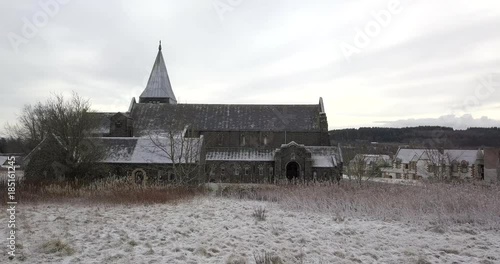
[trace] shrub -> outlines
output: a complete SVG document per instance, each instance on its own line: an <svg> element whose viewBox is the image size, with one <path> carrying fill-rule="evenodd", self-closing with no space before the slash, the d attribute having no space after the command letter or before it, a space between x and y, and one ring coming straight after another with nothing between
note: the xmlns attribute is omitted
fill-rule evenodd
<svg viewBox="0 0 500 264"><path fill-rule="evenodd" d="M265 221L266 219L266 209L262 207L258 207L260 208L255 208L253 213L252 214L253 217L258 221Z"/></svg>
<svg viewBox="0 0 500 264"><path fill-rule="evenodd" d="M74 254L75 250L71 247L65 242L64 242L59 239L55 240L51 240L41 245L41 251L46 254L57 254L63 256L69 256L73 254Z"/></svg>

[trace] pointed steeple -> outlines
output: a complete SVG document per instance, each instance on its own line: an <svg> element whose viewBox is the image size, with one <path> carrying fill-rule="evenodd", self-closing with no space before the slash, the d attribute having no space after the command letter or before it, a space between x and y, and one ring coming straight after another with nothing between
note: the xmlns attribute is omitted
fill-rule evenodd
<svg viewBox="0 0 500 264"><path fill-rule="evenodd" d="M139 103L161 103L176 104L177 102L171 86L166 66L163 58L162 51L161 41L160 40L157 56L152 69L147 85L145 89L142 93L139 98Z"/></svg>

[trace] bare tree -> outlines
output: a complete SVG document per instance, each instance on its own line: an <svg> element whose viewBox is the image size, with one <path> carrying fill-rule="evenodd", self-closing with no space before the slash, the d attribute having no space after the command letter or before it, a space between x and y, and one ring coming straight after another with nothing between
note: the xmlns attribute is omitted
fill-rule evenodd
<svg viewBox="0 0 500 264"><path fill-rule="evenodd" d="M430 176L439 181L447 180L451 178L455 165L458 169L458 157L453 156L438 149L429 149L431 148L425 150L425 154L427 159L427 170Z"/></svg>
<svg viewBox="0 0 500 264"><path fill-rule="evenodd" d="M381 177L381 168L390 166L383 158L373 155L357 154L350 162L348 168L349 176L353 176L357 183L362 184L363 178L367 181L374 177Z"/></svg>
<svg viewBox="0 0 500 264"><path fill-rule="evenodd" d="M148 134L149 138L155 147L160 150L165 158L165 162L168 166L167 170L170 169L174 176L173 182L180 184L191 184L199 180L203 173L202 158L203 145L204 141L203 136L195 136L196 132L187 125L185 126L176 122L172 122L165 130L161 131L151 132Z"/></svg>
<svg viewBox="0 0 500 264"><path fill-rule="evenodd" d="M348 171L349 178L353 177L355 181L359 184L363 183L362 182L362 178L364 177L365 169L365 159L363 155L358 154L349 162Z"/></svg>
<svg viewBox="0 0 500 264"><path fill-rule="evenodd" d="M18 121L16 125L11 125L7 124L6 129L10 137L21 141L25 151L29 151L39 144L47 135L47 130L45 126L45 121L46 117L45 106L39 101L36 105L25 105L22 110L22 112L17 121Z"/></svg>
<svg viewBox="0 0 500 264"><path fill-rule="evenodd" d="M56 95L43 103L39 102L33 106L25 106L20 116L18 125L11 127L11 134L31 144L38 144L37 148L28 155L26 173L27 180L31 177L36 178L41 175L49 177L57 170L66 177L77 178L83 178L89 176L95 162L103 158L104 153L97 144L90 139L90 132L98 126L98 120L91 114L90 103L74 93L71 99L67 100L61 95Z"/></svg>

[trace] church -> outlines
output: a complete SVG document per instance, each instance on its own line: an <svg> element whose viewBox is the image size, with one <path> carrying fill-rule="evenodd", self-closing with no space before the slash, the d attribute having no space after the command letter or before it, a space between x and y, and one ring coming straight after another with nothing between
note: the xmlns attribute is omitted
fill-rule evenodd
<svg viewBox="0 0 500 264"><path fill-rule="evenodd" d="M115 113L94 113L100 121L100 127L93 133L106 150L106 158L101 162L110 166L112 175L132 177L137 183L149 181L174 182L187 182L193 180L200 182L272 183L340 180L343 168L343 160L340 148L336 146L330 146L327 118L322 98L316 103L300 105L228 104L183 104L177 102L170 80L162 53L161 42L148 82L138 100L132 99L127 111Z"/></svg>

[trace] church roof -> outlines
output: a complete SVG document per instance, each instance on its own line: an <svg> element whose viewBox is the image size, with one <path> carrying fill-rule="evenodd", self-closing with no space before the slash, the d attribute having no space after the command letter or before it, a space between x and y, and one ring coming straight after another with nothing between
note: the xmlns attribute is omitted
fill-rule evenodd
<svg viewBox="0 0 500 264"><path fill-rule="evenodd" d="M171 140L168 138L130 138L126 137L122 138L116 137L110 138L104 137L93 139L106 149L106 157L100 162L107 163L120 163L149 164L172 164L172 152L166 153L164 149L169 150L172 144ZM175 160L180 160L181 163L193 163L199 161L200 157L202 142L202 138L191 138L183 139L177 138L176 140L184 140L184 143L174 143L175 153L176 155ZM194 155L190 157L185 155L180 156L180 153L187 153L188 148ZM184 152L179 148L185 148Z"/></svg>
<svg viewBox="0 0 500 264"><path fill-rule="evenodd" d="M274 155L275 149L258 149L236 148L218 148L216 149L210 149L207 151L206 158L207 161L274 161Z"/></svg>
<svg viewBox="0 0 500 264"><path fill-rule="evenodd" d="M319 107L317 104L311 105L251 105L209 104L142 104L140 103L135 105L131 114L134 121L134 132L135 136L145 136L151 131L159 131L167 129L173 124L180 125L190 125L192 129L203 131L273 131L306 132L320 132L319 119Z"/></svg>
<svg viewBox="0 0 500 264"><path fill-rule="evenodd" d="M339 162L341 162L339 154L339 148L332 146L305 146L306 149L311 152L312 167L325 167L329 168L337 166Z"/></svg>
<svg viewBox="0 0 500 264"><path fill-rule="evenodd" d="M160 42L159 50L150 75L146 88L140 96L140 98L170 98L176 104L176 99L172 89L167 70L163 57L161 49L161 44Z"/></svg>

